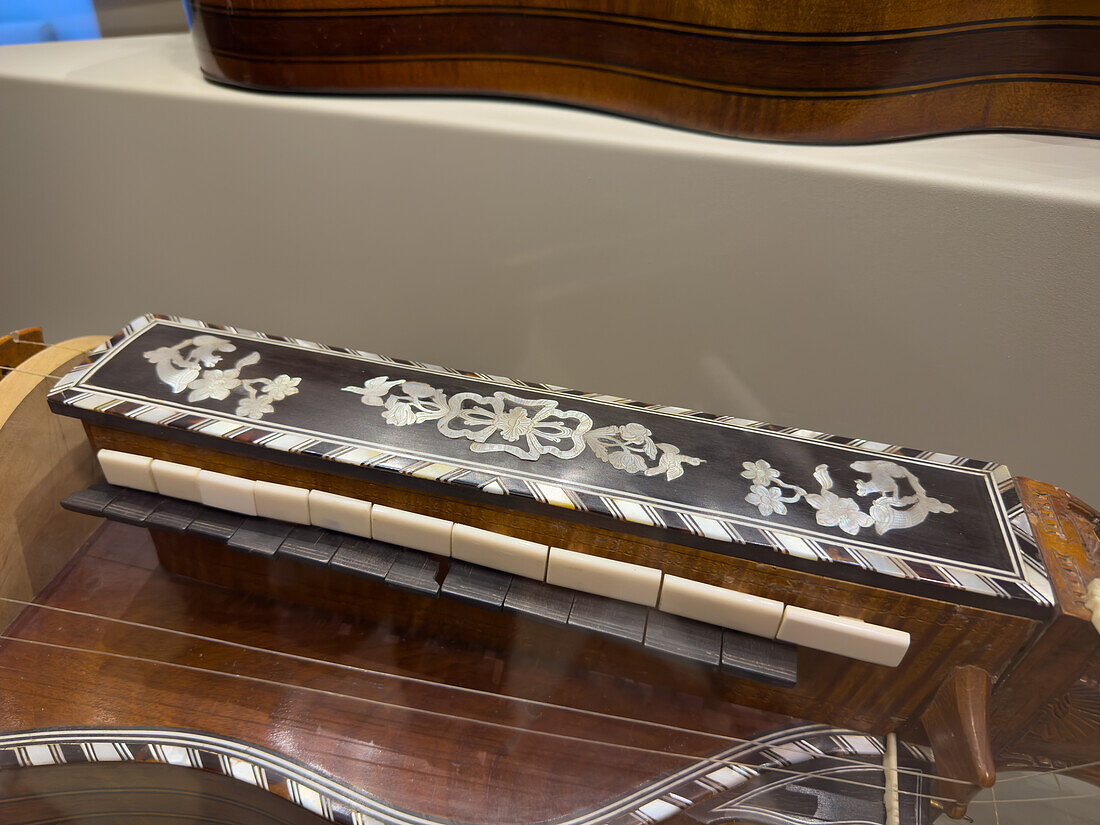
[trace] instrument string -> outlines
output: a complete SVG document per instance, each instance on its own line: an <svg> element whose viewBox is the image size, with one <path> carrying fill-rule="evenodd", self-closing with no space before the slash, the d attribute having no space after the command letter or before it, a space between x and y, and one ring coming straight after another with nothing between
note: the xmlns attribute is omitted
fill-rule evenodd
<svg viewBox="0 0 1100 825"><path fill-rule="evenodd" d="M70 347L65 346L61 344L53 344L35 341L20 337L18 331L12 331L6 335L11 339L12 343L16 343L26 346L32 346L47 349L51 348L71 352L78 354L86 354L89 350Z"/></svg>
<svg viewBox="0 0 1100 825"><path fill-rule="evenodd" d="M0 597L0 601L25 607L34 608L163 633L191 640L219 644L240 650L264 654L309 664L314 664L350 672L355 674L387 679L500 701L533 706L541 709L567 712L619 723L624 723L679 734L687 734L713 739L725 744L755 747L763 745L765 740L750 740L707 731L533 699L509 695L402 674L396 674L227 640L170 628L7 597ZM916 769L898 767L895 772L960 784L967 783ZM868 764L858 759L836 755L823 757L841 763L862 766Z"/></svg>
<svg viewBox="0 0 1100 825"><path fill-rule="evenodd" d="M50 373L43 373L29 370L19 367L11 367L0 365L0 372L8 372L24 374L35 376L41 378L48 378L56 381L62 379L65 375L58 375Z"/></svg>
<svg viewBox="0 0 1100 825"><path fill-rule="evenodd" d="M76 653L131 661L209 675L217 675L232 679L284 689L288 688L314 694L377 706L392 710L424 715L448 721L458 721L516 733L542 737L574 743L699 763L705 763L757 772L767 771L802 778L825 775L832 781L869 789L881 794L885 786L832 775L833 767L810 771L765 764L756 764L719 756L705 756L673 750L664 750L582 737L550 731L534 730L517 725L480 719L377 699L353 696L323 688L282 682L278 680L177 663L114 652L0 634L0 640L33 645ZM944 797L899 788L898 794L941 802L951 801ZM858 765L872 769L876 765L863 762ZM317 731L311 728L311 735L322 735Z"/></svg>
<svg viewBox="0 0 1100 825"><path fill-rule="evenodd" d="M1100 798L1100 791L1091 793L1069 794L1061 794L1054 796L1047 796L1005 799L998 800L994 798L986 799L974 799L969 802L969 805L992 804L996 813L999 807L1009 804L1059 801L1073 799L1085 799ZM991 791L991 797L995 796L992 786Z"/></svg>
<svg viewBox="0 0 1100 825"><path fill-rule="evenodd" d="M697 735L748 748L763 748L772 744L773 732L756 739L747 739L581 708L502 694L400 674L395 674L233 642L212 637L90 613L3 597L0 601L80 616L168 634L294 660L471 695L582 715L672 732ZM333 697L480 725L523 733L688 760L695 760L761 771L765 770L795 776L811 776L827 772L830 768L808 771L742 762L722 757L697 755L585 738L448 713L334 691L228 672L210 668L202 668L110 651L94 650L0 634L0 638L157 665L161 665L324 694ZM1001 785L1089 768L1100 764L1100 760L1041 771L1033 771L998 781ZM850 784L938 802L950 801L943 797L892 787L845 779ZM961 784L967 783L925 771L897 766L895 761L890 772ZM821 754L815 758L866 768L868 762L837 755ZM1025 800L1031 802L1048 801L1037 797ZM771 745L781 753L785 745ZM1051 796L1051 800L1070 797Z"/></svg>
<svg viewBox="0 0 1100 825"><path fill-rule="evenodd" d="M773 765L750 763L719 756L709 756L643 747L546 731L537 731L505 723L488 721L380 700L351 696L322 688L285 683L277 680L231 673L211 668L203 668L125 654L29 639L0 633L0 640L36 645L71 652L139 662L277 687L286 688L374 705L394 710L426 715L450 721L460 721L518 733L661 757L734 768L756 772L771 772L800 778L825 777L831 781L872 790L882 794L885 786L834 775L835 768L829 767L816 770L801 770ZM1051 795L1004 800L972 800L971 804L994 804L994 810L1017 803L1055 802L1066 799L1100 798L1099 792L1092 793ZM897 795L928 800L933 803L952 802L945 797L898 788ZM335 741L335 737L311 728L311 735ZM872 769L872 763L858 763Z"/></svg>
<svg viewBox="0 0 1100 825"><path fill-rule="evenodd" d="M1037 777L1046 776L1054 776L1057 780L1057 775L1074 771L1083 770L1100 766L1100 760L1093 761L1057 768L1047 769L1040 771L1030 771L1020 776L1012 777L1008 777L1002 780L998 780L998 784L1004 785L1010 783L1033 779Z"/></svg>

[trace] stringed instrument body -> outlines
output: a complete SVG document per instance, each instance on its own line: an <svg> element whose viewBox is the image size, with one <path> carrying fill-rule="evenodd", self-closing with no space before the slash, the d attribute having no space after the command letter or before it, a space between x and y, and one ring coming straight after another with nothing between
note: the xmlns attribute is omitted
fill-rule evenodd
<svg viewBox="0 0 1100 825"><path fill-rule="evenodd" d="M853 0L818 2L638 2L634 0L532 0L473 4L446 0L415 6L383 0L252 0L187 0L194 38L204 74L212 80L255 89L302 92L495 95L564 103L722 135L797 142L853 143L953 132L1008 129L1100 137L1100 15L1092 0L992 0L980 3L888 2Z"/></svg>
<svg viewBox="0 0 1100 825"><path fill-rule="evenodd" d="M0 457L32 449L52 482L29 477L8 495L18 511L65 496L66 508L35 520L70 532L66 549L40 535L5 551L6 561L40 559L36 580L0 593L9 623L0 640L0 820L38 822L44 811L69 817L171 815L179 820L388 822L697 821L771 822L771 814L799 815L807 822L887 821L890 793L883 786L886 732L898 732L897 822L922 822L970 797L989 750L999 767L1082 765L1097 757L1095 634L1086 598L1063 579L1095 575L1087 509L1046 485L1022 484L1027 512L1061 536L1059 573L1026 579L1050 604L995 610L944 597L939 613L980 635L982 621L1027 631L990 688L990 652L958 639L961 657L921 633L911 614L875 612L874 585L833 577L827 565L776 566L768 596L783 595L805 610L826 605L805 588L864 597L840 612L918 631L897 664L872 664L810 646L765 639L681 616L598 594L599 564L574 591L485 563L414 549L434 523L420 520L403 548L364 535L355 521L307 526L172 494L172 467L192 467L217 486L229 477L270 494L305 489L318 518L336 493L352 504L371 492L375 514L414 513L533 544L541 534L586 555L640 567L661 562L662 588L675 572L721 582L754 551L741 517L743 548L730 555L678 545L697 559L694 574L654 539L619 525L626 504L561 533L560 502L500 503L499 491L477 497L438 492L464 468L397 461L395 451L453 444L450 460L488 461L502 484L533 461L503 450L476 452L470 446L500 444L526 453L540 440L449 437L430 403L444 393L447 410L467 380L488 400L491 383L526 403L557 398L563 412L638 415L653 407L348 351L151 315L128 326L49 392L52 407L81 417L92 443L73 437L74 418L42 415L47 389L27 374L58 374L82 358L65 348L11 376L28 386L1 430ZM532 463L562 467L582 456L662 489L717 461L704 440L674 445L668 426L689 412L663 407L665 430L651 452L634 419L612 425L623 449L633 444L651 473L599 452L599 433L573 459L543 454ZM331 463L349 450L314 436L275 456L275 440L299 428L294 411L336 414L322 425L349 438L346 421L363 419L371 436L402 437L365 475ZM937 510L926 471L921 471L922 520L964 514L958 490ZM112 463L112 452L157 462L156 493ZM975 706L994 718L993 743L944 747L976 721ZM875 723L858 683L901 684L886 700L885 722ZM905 674L925 646L950 659L945 671L916 667L932 684L918 689ZM932 590L917 580L883 598L918 611ZM523 436L523 417L502 405L498 421ZM556 479L565 491L594 476L573 471ZM848 701L814 702L841 693L824 681L845 680ZM97 483L92 444L111 481ZM106 516L110 521L80 546L99 521L72 511ZM27 426L64 429L60 437L26 431ZM783 433L806 449L807 430ZM848 477L835 467L829 496ZM493 403L464 399L457 411ZM641 614L641 637L629 635Z"/></svg>

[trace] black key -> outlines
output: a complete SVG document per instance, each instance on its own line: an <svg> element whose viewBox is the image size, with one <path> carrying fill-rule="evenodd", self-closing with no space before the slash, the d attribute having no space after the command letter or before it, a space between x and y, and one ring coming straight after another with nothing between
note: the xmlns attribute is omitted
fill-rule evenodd
<svg viewBox="0 0 1100 825"><path fill-rule="evenodd" d="M583 593L576 593L568 621L569 625L583 628L637 643L642 643L644 637L647 609L643 606L595 595Z"/></svg>
<svg viewBox="0 0 1100 825"><path fill-rule="evenodd" d="M202 511L192 522L187 531L190 534L195 534L223 542L227 541L244 521L244 517L238 514L216 508L204 507Z"/></svg>
<svg viewBox="0 0 1100 825"><path fill-rule="evenodd" d="M655 610L650 610L646 626L644 643L647 648L717 668L720 662L722 643L722 628Z"/></svg>
<svg viewBox="0 0 1100 825"><path fill-rule="evenodd" d="M574 592L525 577L515 576L503 603L503 610L552 624L566 624L574 601Z"/></svg>
<svg viewBox="0 0 1100 825"><path fill-rule="evenodd" d="M292 525L285 522L259 517L249 517L244 519L242 523L228 540L227 544L230 548L267 556L273 556L289 533Z"/></svg>
<svg viewBox="0 0 1100 825"><path fill-rule="evenodd" d="M144 525L146 520L164 499L156 494L130 489L123 489L103 510L103 515L113 520L134 525Z"/></svg>
<svg viewBox="0 0 1100 825"><path fill-rule="evenodd" d="M434 597L438 595L440 588L438 582L439 562L428 554L415 550L401 549L385 578L385 584L400 590Z"/></svg>
<svg viewBox="0 0 1100 825"><path fill-rule="evenodd" d="M146 526L181 533L186 532L191 523L201 514L204 508L199 504L174 498L164 497L160 504L146 520Z"/></svg>
<svg viewBox="0 0 1100 825"><path fill-rule="evenodd" d="M401 550L393 545L361 538L348 536L344 538L332 557L330 562L332 566L348 570L373 579L384 580Z"/></svg>
<svg viewBox="0 0 1100 825"><path fill-rule="evenodd" d="M306 526L293 526L277 551L277 555L290 557L323 564L327 564L338 547L340 538L330 541L326 547L317 547L323 536L334 535L320 527Z"/></svg>
<svg viewBox="0 0 1100 825"><path fill-rule="evenodd" d="M442 595L494 610L500 610L508 593L514 577L510 574L458 560L452 560L449 570L442 584Z"/></svg>
<svg viewBox="0 0 1100 825"><path fill-rule="evenodd" d="M797 681L797 647L782 642L724 629L720 667L722 671L741 677L777 686L794 686Z"/></svg>
<svg viewBox="0 0 1100 825"><path fill-rule="evenodd" d="M320 563L328 564L347 537L346 535L332 531L326 530L314 546L315 560Z"/></svg>
<svg viewBox="0 0 1100 825"><path fill-rule="evenodd" d="M126 489L100 482L82 491L74 492L61 501L61 506L69 510L90 515L100 516L105 508L120 494Z"/></svg>

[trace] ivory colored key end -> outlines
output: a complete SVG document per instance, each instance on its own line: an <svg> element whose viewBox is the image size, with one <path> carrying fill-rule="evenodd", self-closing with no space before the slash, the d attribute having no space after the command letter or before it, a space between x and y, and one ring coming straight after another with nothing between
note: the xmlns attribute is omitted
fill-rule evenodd
<svg viewBox="0 0 1100 825"><path fill-rule="evenodd" d="M884 666L895 667L902 661L910 643L910 635L906 632L873 624L857 619L828 614L788 605L785 610L777 636L779 640Z"/></svg>
<svg viewBox="0 0 1100 825"><path fill-rule="evenodd" d="M264 481L255 481L256 508L258 516L305 525L311 524L308 490L288 485L277 484Z"/></svg>
<svg viewBox="0 0 1100 825"><path fill-rule="evenodd" d="M205 505L253 516L257 515L254 491L255 481L205 470L201 470L198 478L201 500Z"/></svg>
<svg viewBox="0 0 1100 825"><path fill-rule="evenodd" d="M453 527L451 538L451 554L454 558L532 579L544 580L546 573L548 546L456 523Z"/></svg>
<svg viewBox="0 0 1100 825"><path fill-rule="evenodd" d="M380 505L374 505L371 512L373 539L442 556L450 556L453 522Z"/></svg>
<svg viewBox="0 0 1100 825"><path fill-rule="evenodd" d="M200 468L154 459L151 466L153 477L160 494L180 499L198 503L202 501L199 483Z"/></svg>
<svg viewBox="0 0 1100 825"><path fill-rule="evenodd" d="M1084 605L1091 613L1091 621L1096 630L1100 633L1100 578L1091 579L1087 587Z"/></svg>
<svg viewBox="0 0 1100 825"><path fill-rule="evenodd" d="M550 548L546 579L548 583L572 589L651 607L656 607L661 587L662 572L656 569L567 550L560 548Z"/></svg>
<svg viewBox="0 0 1100 825"><path fill-rule="evenodd" d="M778 632L784 611L783 602L666 574L661 587L659 606L662 611L758 636L774 638Z"/></svg>
<svg viewBox="0 0 1100 825"><path fill-rule="evenodd" d="M372 538L371 519L371 503L360 500L316 490L310 490L308 494L309 500L310 523L315 526L368 538Z"/></svg>
<svg viewBox="0 0 1100 825"><path fill-rule="evenodd" d="M110 484L154 493L158 492L151 468L153 458L111 450L104 449L98 451L97 456L106 481Z"/></svg>

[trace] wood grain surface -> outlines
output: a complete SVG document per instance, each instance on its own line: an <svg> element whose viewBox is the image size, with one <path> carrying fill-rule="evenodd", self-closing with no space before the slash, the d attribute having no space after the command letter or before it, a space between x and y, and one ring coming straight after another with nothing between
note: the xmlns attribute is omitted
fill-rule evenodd
<svg viewBox="0 0 1100 825"><path fill-rule="evenodd" d="M387 0L264 0L243 6L223 0L189 0L202 71L211 79L252 88L308 92L456 93L513 96L579 105L719 134L792 141L859 142L947 132L1006 129L1100 136L1100 14L1090 2L873 3L831 1L824 3L644 3L637 0L593 0L464 3L442 0L414 5Z"/></svg>
<svg viewBox="0 0 1100 825"><path fill-rule="evenodd" d="M965 786L937 781L937 792L941 795L955 797L957 804L947 810L952 818L965 816L968 801L983 787L991 787L997 779L988 726L991 681L988 673L973 667L962 667L955 670L941 686L922 715L922 724L929 736L936 758L937 774L970 783Z"/></svg>
<svg viewBox="0 0 1100 825"><path fill-rule="evenodd" d="M675 753L705 756L724 747L724 736L747 737L792 724L791 718L745 709L733 712L727 702L610 670L584 655L584 634L574 635L576 657L564 651L513 650L510 645L449 640L423 614L414 597L379 604L372 617L304 606L171 575L158 562L147 530L112 523L104 526L38 600L79 614L28 607L0 640L0 730L125 726L198 730L270 749L409 811L473 823L541 821L592 807L686 763ZM585 714L583 710L642 719L708 733L683 732ZM520 696L579 710L554 709L509 699ZM173 636L156 628L180 630L208 638ZM51 649L31 642L64 646Z"/></svg>
<svg viewBox="0 0 1100 825"><path fill-rule="evenodd" d="M896 695L873 696L863 683L886 670L804 650L799 670L812 678L789 692L720 677L714 671L681 666L609 642L452 602L439 602L339 580L320 568L230 554L158 533L159 559L147 531L114 524L101 529L58 575L34 588L39 606L25 607L0 638L0 731L138 727L206 732L281 753L318 773L429 816L469 822L540 821L592 808L723 747L728 736L750 738L800 721L780 708L814 709L818 701L831 714L895 729L919 741L917 718L932 719L917 678L882 678L874 688ZM1048 564L1060 568L1054 580L1060 614L1047 629L1037 622L811 577L731 558L719 565L691 548L654 547L633 537L543 522L537 516L278 465L88 425L91 439L104 446L149 453L230 473L358 495L419 512L454 517L525 539L551 530L599 555L632 560L673 557L679 572L764 592L779 587L789 602L817 609L855 604L869 616L914 615L929 628L914 653L935 688L958 662L986 656L996 680L990 700L998 765L1059 766L1096 757L1098 728L1094 632L1088 636L1079 582L1097 573L1097 513L1053 487L1023 481L1022 493ZM70 765L0 772L0 799L23 820L60 821L69 815L48 798L78 800L83 814L127 820L156 813L159 821L309 821L300 808L279 811L279 800L240 794L209 776L188 797L188 781L162 766L128 765L118 773ZM120 794L101 793L105 783L122 781ZM186 800L204 800L194 815Z"/></svg>
<svg viewBox="0 0 1100 825"><path fill-rule="evenodd" d="M521 538L663 569L668 573L764 596L809 609L842 614L906 630L912 636L909 652L899 668L877 666L806 648L799 651L799 683L793 688L777 688L729 677L720 684L720 695L741 704L880 734L916 720L919 711L956 666L971 665L999 675L1041 627L1038 621L986 611L945 601L906 595L656 541L642 540L628 534L389 485L383 485L227 453L85 423L94 447L142 454L238 476L328 491L487 529ZM921 736L918 724L912 734Z"/></svg>
<svg viewBox="0 0 1100 825"><path fill-rule="evenodd" d="M60 346L48 348L0 340L0 358L9 357L26 372L0 372L0 516L0 597L31 599L52 579L98 523L92 518L58 510L58 498L101 477L93 453L78 422L49 414L45 397L52 383L45 375L64 372L84 358L77 353L97 346L104 338L95 336L67 341ZM5 626L18 610L11 605L0 603L0 627ZM41 336L23 334L20 338L33 341Z"/></svg>

